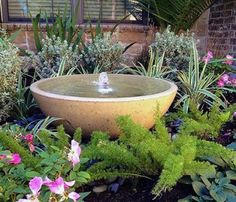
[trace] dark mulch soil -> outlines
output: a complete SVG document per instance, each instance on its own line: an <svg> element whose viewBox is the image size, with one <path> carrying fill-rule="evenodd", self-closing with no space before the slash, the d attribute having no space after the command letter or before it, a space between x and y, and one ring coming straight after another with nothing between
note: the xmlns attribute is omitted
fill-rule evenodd
<svg viewBox="0 0 236 202"><path fill-rule="evenodd" d="M134 187L130 181L121 186L117 193L108 192L103 192L98 195L92 192L90 194L87 198L86 196L85 202L150 202L177 202L179 198L180 199L185 197L190 194L193 194L191 185L179 184L176 185L171 191L164 194L160 197L156 199L153 200L154 196L152 194L151 196L151 191L155 183L151 181L147 180L140 180L138 184ZM88 189L85 191L89 191L89 187ZM90 188L90 192L91 190L93 188Z"/></svg>

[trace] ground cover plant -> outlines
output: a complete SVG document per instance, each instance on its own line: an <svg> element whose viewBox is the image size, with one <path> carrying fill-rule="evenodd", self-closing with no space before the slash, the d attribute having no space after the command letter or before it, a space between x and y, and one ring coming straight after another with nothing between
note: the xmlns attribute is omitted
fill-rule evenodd
<svg viewBox="0 0 236 202"><path fill-rule="evenodd" d="M86 182L90 178L89 174L80 170L80 165L86 163L87 159L83 158L80 158L81 149L79 145L79 142L81 138L80 129L75 133L73 138L69 144L69 136L64 131L63 127L59 127L57 131L53 133L47 130L41 130L37 137L34 137L33 134L14 134L11 130L1 129L0 134L0 186L0 199L4 201L17 201L21 202L26 201L53 201L57 200L64 201L69 199L83 201L83 198L87 196L88 193L76 193L75 188ZM40 138L40 143L36 144Z"/></svg>

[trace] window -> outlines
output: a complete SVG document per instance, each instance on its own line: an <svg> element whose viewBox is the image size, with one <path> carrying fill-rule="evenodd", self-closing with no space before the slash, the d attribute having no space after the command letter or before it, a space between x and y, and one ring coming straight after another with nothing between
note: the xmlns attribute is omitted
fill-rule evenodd
<svg viewBox="0 0 236 202"><path fill-rule="evenodd" d="M126 16L130 14L126 19L126 21L131 22L143 22L143 12L135 8L135 0L82 0L80 5L79 12L78 22L82 23L87 20L91 20L93 21L99 19L99 15L103 22L110 22L119 20ZM40 12L43 14L48 14L46 15L52 17L59 12L57 11L64 12L65 5L67 5L68 16L71 12L71 8L75 8L78 0L68 0L68 2L65 0L0 0L1 4L2 18L3 22L24 21L29 21L31 15L34 16Z"/></svg>

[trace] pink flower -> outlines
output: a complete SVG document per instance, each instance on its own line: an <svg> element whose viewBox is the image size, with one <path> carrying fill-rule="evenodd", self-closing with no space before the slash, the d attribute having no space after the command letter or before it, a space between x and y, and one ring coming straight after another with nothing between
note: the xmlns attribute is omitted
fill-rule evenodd
<svg viewBox="0 0 236 202"><path fill-rule="evenodd" d="M230 55L226 55L226 59L227 59L224 63L228 65L232 65L233 63L233 57Z"/></svg>
<svg viewBox="0 0 236 202"><path fill-rule="evenodd" d="M228 83L229 82L229 78L230 78L228 74L223 74L220 79L221 80L225 83Z"/></svg>
<svg viewBox="0 0 236 202"><path fill-rule="evenodd" d="M44 184L49 187L50 191L53 193L63 196L65 199L69 197L70 198L74 201L76 202L79 198L80 196L78 193L74 192L72 192L68 194L66 191L68 188L74 185L75 181L66 182L62 177L58 177L55 181L51 181L50 179L46 177Z"/></svg>
<svg viewBox="0 0 236 202"><path fill-rule="evenodd" d="M203 58L203 61L207 64L213 57L213 53L210 51L208 51L207 56L206 54Z"/></svg>
<svg viewBox="0 0 236 202"><path fill-rule="evenodd" d="M6 158L8 156L4 155L0 155L0 160L2 160Z"/></svg>
<svg viewBox="0 0 236 202"><path fill-rule="evenodd" d="M39 194L39 192L43 184L43 181L41 177L34 177L34 178L30 180L29 185L30 191L31 189L32 194L28 194L27 197L27 199L21 199L17 201L19 202L39 202L38 198Z"/></svg>
<svg viewBox="0 0 236 202"><path fill-rule="evenodd" d="M22 139L26 141L28 144L30 151L33 152L35 151L35 148L33 144L34 144L34 138L32 134L28 134L24 136L22 136Z"/></svg>
<svg viewBox="0 0 236 202"><path fill-rule="evenodd" d="M33 144L33 138L34 138L32 134L29 134L22 136L22 139L27 141L27 143L29 143Z"/></svg>
<svg viewBox="0 0 236 202"><path fill-rule="evenodd" d="M78 193L74 192L70 192L68 195L68 197L74 201L75 202L80 198L80 195Z"/></svg>
<svg viewBox="0 0 236 202"><path fill-rule="evenodd" d="M11 156L11 160L7 161L11 164L12 164L16 165L20 163L21 163L21 158L19 154L15 153L14 152Z"/></svg>
<svg viewBox="0 0 236 202"><path fill-rule="evenodd" d="M74 140L72 140L71 143L71 149L69 153L68 154L68 160L72 162L73 166L74 166L80 162L80 157L81 149L79 145L79 143Z"/></svg>
<svg viewBox="0 0 236 202"><path fill-rule="evenodd" d="M38 195L39 192L43 184L43 181L41 177L34 177L34 178L30 180L29 185L30 189L35 196Z"/></svg>
<svg viewBox="0 0 236 202"><path fill-rule="evenodd" d="M221 79L217 81L217 86L220 87L224 87L225 84L224 81L222 81Z"/></svg>

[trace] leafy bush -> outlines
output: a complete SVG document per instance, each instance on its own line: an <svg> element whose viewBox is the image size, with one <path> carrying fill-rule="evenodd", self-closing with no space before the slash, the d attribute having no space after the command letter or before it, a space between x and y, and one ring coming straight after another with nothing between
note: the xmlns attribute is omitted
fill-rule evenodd
<svg viewBox="0 0 236 202"><path fill-rule="evenodd" d="M183 123L180 127L179 133L182 134L195 135L199 137L200 138L204 138L208 140L216 140L216 138L220 135L220 131L225 123L231 119L232 115L232 109L228 108L223 111L221 110L219 106L215 105L207 112L204 113L204 112L200 110L195 106L193 105L192 104L188 113L182 113L180 110L180 113L174 114L176 113L172 114L177 117L174 118L182 119Z"/></svg>
<svg viewBox="0 0 236 202"><path fill-rule="evenodd" d="M49 198L54 198L54 200L64 201L68 199L70 192L79 197L79 195L74 192L75 188L87 182L90 177L87 172L81 171L80 165L87 162L88 159L80 158L81 149L77 141L81 135L79 129L74 136L75 139L69 143L69 136L64 131L63 127L58 127L57 132L53 132L43 129L41 131L38 135L40 142L32 134L22 135L24 134L13 135L10 130L5 131L1 130L0 133L0 201L15 201L21 199L27 194L27 199L32 200L49 201ZM88 194L82 192L80 196L80 201ZM35 191L36 181L38 189ZM30 185L35 181L35 186ZM71 181L67 185L67 181ZM31 189L32 194L29 194ZM61 191L55 191L55 189L59 190ZM29 189L28 186L28 181L29 183Z"/></svg>
<svg viewBox="0 0 236 202"><path fill-rule="evenodd" d="M177 35L169 29L172 29L169 25L163 33L161 33L157 32L155 42L150 46L157 50L157 51L161 56L164 52L165 54L164 61L164 65L171 67L172 69L183 70L187 70L190 59L191 49L192 51L192 46L193 40L195 44L196 42L193 36L188 33L184 34L184 33Z"/></svg>
<svg viewBox="0 0 236 202"><path fill-rule="evenodd" d="M40 78L48 78L56 75L60 70L60 66L63 62L63 68L64 72L62 73L66 74L69 71L73 71L73 69L79 66L79 63L80 59L78 55L78 47L77 47L73 50L66 40L62 41L59 37L57 39L56 36L52 36L52 38L46 37L46 39L42 39L42 50L35 56L36 62L36 71Z"/></svg>
<svg viewBox="0 0 236 202"><path fill-rule="evenodd" d="M83 156L88 158L97 160L97 163L94 164L87 170L90 174L92 180L96 180L115 176L128 177L134 177L138 175L155 176L160 174L158 182L153 189L152 193L157 196L161 193L171 189L177 182L181 178L186 175L200 174L201 175L215 173L215 166L208 162L200 159L207 157L216 158L222 158L231 167L236 167L236 152L225 148L219 144L203 140L199 140L195 137L184 134L179 135L172 141L166 128L160 119L157 119L156 127L156 131L152 133L141 126L136 124L127 116L123 116L118 119L118 124L122 132L122 133L118 140L110 142L106 134L100 132L96 132L92 135L92 139L88 146L84 151Z"/></svg>
<svg viewBox="0 0 236 202"><path fill-rule="evenodd" d="M85 68L85 72L92 73L107 71L111 71L115 68L117 68L124 59L123 57L123 53L125 49L118 41L113 40L110 34L97 34L91 41L86 43L81 55L82 58L84 63L83 65Z"/></svg>
<svg viewBox="0 0 236 202"><path fill-rule="evenodd" d="M18 53L18 48L12 44L5 34L3 32L3 34L0 38L0 65L1 63L0 70L0 122L5 120L9 115L9 114L13 107L15 101L14 97L16 93L17 81L21 68L20 65L21 61L19 56Z"/></svg>

